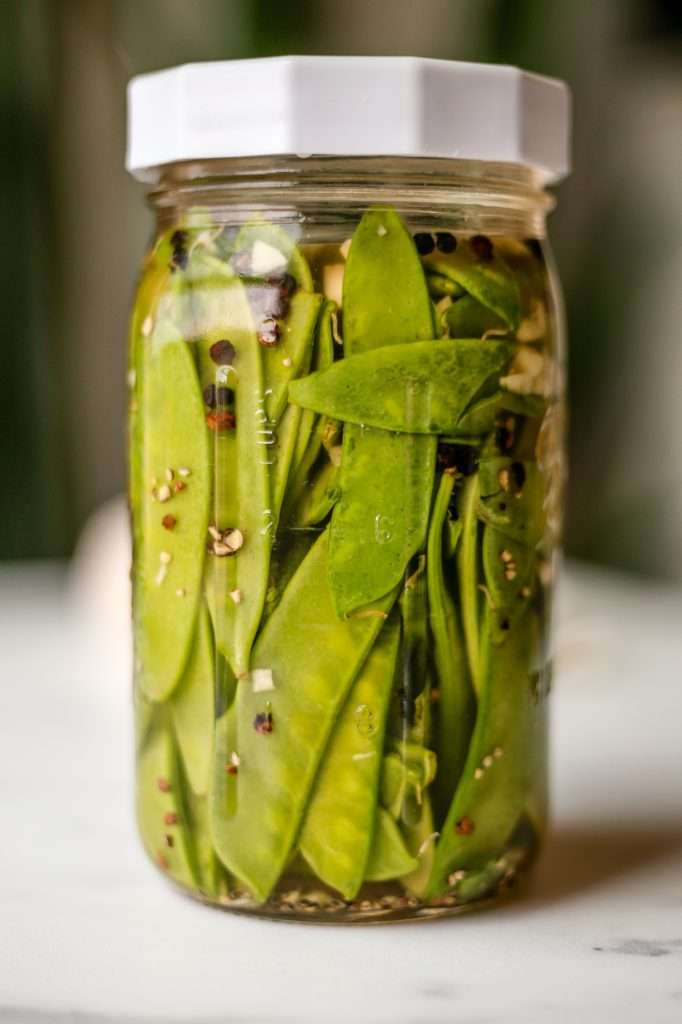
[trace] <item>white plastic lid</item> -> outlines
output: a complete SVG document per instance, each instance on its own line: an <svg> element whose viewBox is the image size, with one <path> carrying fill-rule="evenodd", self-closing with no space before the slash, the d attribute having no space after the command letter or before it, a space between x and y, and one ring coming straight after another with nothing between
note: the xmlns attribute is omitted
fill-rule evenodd
<svg viewBox="0 0 682 1024"><path fill-rule="evenodd" d="M276 57L271 58L190 64L133 78L128 86L128 146L126 168L141 181L157 181L161 166L176 161L267 155L415 156L507 162L536 169L544 183L556 182L569 172L570 95L565 83L505 66L405 57Z"/></svg>

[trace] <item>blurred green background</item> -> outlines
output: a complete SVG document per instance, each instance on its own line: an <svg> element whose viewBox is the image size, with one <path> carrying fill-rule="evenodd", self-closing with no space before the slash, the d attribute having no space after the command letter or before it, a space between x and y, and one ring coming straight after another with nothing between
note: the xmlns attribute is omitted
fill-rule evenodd
<svg viewBox="0 0 682 1024"><path fill-rule="evenodd" d="M275 54L402 54L511 63L566 79L574 92L574 175L560 187L550 229L565 291L570 333L572 426L567 549L573 555L655 575L682 578L682 3L677 0L242 0L5 0L0 5L0 62L3 145L0 196L3 329L0 380L0 559L68 555L88 514L124 487L124 374L126 323L136 269L152 226L141 189L124 174L125 82L133 74L187 61Z"/></svg>

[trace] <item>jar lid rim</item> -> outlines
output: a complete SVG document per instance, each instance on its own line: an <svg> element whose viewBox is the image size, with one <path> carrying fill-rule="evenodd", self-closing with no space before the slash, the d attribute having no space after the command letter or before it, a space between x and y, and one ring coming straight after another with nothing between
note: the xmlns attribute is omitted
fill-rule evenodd
<svg viewBox="0 0 682 1024"><path fill-rule="evenodd" d="M128 125L126 167L139 181L156 182L162 166L179 161L279 155L429 157L518 164L535 170L544 185L560 181L570 170L570 93L566 83L509 66L411 57L332 57L286 56L187 64L134 77L128 84Z"/></svg>

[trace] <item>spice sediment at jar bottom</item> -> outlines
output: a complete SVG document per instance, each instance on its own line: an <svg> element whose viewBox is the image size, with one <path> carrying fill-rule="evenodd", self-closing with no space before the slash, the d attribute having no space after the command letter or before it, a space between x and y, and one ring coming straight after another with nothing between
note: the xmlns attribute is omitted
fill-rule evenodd
<svg viewBox="0 0 682 1024"><path fill-rule="evenodd" d="M131 329L130 406L139 825L149 855L177 884L213 903L286 916L353 918L439 913L496 895L530 858L543 828L542 797L549 591L560 475L560 371L556 352L553 301L541 249L510 235L459 232L445 223L418 223L387 206L366 208L351 230L332 229L324 242L301 239L299 226L256 218L233 228L192 210L158 237L143 270Z"/></svg>

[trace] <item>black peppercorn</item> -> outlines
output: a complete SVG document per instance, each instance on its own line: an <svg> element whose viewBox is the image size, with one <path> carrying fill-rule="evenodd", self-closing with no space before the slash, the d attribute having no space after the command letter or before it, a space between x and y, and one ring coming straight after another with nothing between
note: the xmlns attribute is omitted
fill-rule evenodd
<svg viewBox="0 0 682 1024"><path fill-rule="evenodd" d="M436 235L436 245L439 251L446 254L454 252L457 246L457 241L454 235L448 232L438 232Z"/></svg>
<svg viewBox="0 0 682 1024"><path fill-rule="evenodd" d="M210 347L209 352L211 359L218 365L232 365L236 352L234 347L231 342L226 339L217 341Z"/></svg>
<svg viewBox="0 0 682 1024"><path fill-rule="evenodd" d="M435 246L433 236L429 233L421 232L414 235L414 241L418 252L422 255L427 255L433 252Z"/></svg>
<svg viewBox="0 0 682 1024"><path fill-rule="evenodd" d="M493 244L487 236L478 234L472 237L469 242L472 251L476 259L482 262L488 262L492 260L493 256Z"/></svg>

